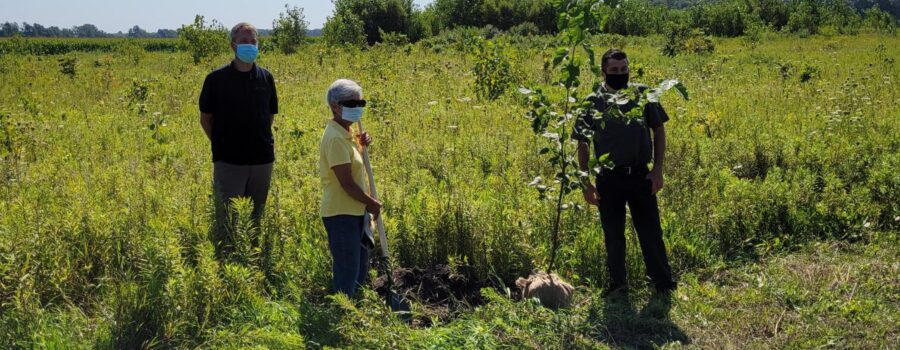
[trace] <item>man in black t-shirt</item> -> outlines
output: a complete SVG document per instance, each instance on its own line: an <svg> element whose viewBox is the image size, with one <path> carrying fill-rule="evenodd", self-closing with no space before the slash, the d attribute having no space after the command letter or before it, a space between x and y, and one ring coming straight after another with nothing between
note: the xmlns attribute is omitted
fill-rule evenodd
<svg viewBox="0 0 900 350"><path fill-rule="evenodd" d="M231 46L236 55L230 63L215 70L206 76L199 99L200 119L203 130L211 142L214 190L216 196L217 224L214 236L216 251L220 255L231 251L233 239L226 229L225 220L230 200L237 197L249 197L253 203L252 218L258 222L263 213L271 180L274 158L274 140L272 130L274 115L278 113L278 102L274 79L271 73L254 63L258 55L258 31L252 24L242 22L233 27L230 34Z"/></svg>
<svg viewBox="0 0 900 350"><path fill-rule="evenodd" d="M588 142L593 142L594 157L606 156L609 163L601 168L596 187L591 184L585 184L584 197L587 202L599 207L607 254L607 265L611 280L607 294L627 290L625 259L625 205L630 208L633 223L638 236L647 272L659 293L666 293L676 288L668 261L662 235L656 194L663 186L663 170L665 151L665 123L669 118L659 103L649 102L644 105L639 118L622 115L640 106L636 101L648 87L628 83L629 77L628 59L625 53L617 49L611 49L602 56L601 66L605 81L601 88L588 99L593 102L596 115L584 114L576 122L572 138L578 140L578 159L581 170L587 173L590 155ZM628 96L627 103L617 105L621 113L616 113L609 103L607 97L629 87L636 92L635 96ZM652 170L648 167L652 160Z"/></svg>

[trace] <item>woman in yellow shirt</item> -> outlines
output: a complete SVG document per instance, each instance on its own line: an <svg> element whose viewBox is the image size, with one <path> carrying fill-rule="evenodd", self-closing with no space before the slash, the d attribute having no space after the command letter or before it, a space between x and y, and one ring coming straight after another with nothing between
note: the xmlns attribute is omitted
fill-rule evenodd
<svg viewBox="0 0 900 350"><path fill-rule="evenodd" d="M359 147L371 143L371 139L366 132L353 137L350 126L361 119L366 102L362 98L362 89L357 83L350 80L341 79L334 82L329 88L327 94L327 101L332 113L332 118L328 121L320 143L319 171L323 190L320 211L328 237L330 250L333 260L333 290L353 297L357 287L365 282L368 272L368 249L361 244L364 233L364 216L370 213L377 218L383 205L364 190L368 185L366 172Z"/></svg>

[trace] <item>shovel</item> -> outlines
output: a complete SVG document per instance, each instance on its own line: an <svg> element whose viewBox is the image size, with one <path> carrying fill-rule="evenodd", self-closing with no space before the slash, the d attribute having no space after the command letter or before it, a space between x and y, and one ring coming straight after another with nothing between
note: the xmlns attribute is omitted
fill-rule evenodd
<svg viewBox="0 0 900 350"><path fill-rule="evenodd" d="M387 241L382 217L380 214L376 219L376 225L379 236L381 251L381 257L379 261L380 268L384 271L386 278L386 287L387 291L386 302L394 312L398 314L404 321L409 322L411 314L409 301L398 294L393 288L393 270L390 265ZM378 199L373 170L370 161L366 145L364 146L362 154L368 177L370 194L373 198ZM361 120L358 125L358 130L361 135L364 131Z"/></svg>

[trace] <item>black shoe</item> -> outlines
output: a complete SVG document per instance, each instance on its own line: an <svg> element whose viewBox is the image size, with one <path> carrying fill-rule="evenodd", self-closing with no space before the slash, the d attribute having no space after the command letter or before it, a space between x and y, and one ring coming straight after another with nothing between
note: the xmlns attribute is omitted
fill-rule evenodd
<svg viewBox="0 0 900 350"><path fill-rule="evenodd" d="M604 291L601 295L605 298L616 298L626 296L628 295L628 286L623 284L621 285L612 285Z"/></svg>
<svg viewBox="0 0 900 350"><path fill-rule="evenodd" d="M663 285L657 285L655 289L656 289L656 294L668 295L669 294L673 293L677 288L677 283L673 282L671 282L671 283Z"/></svg>

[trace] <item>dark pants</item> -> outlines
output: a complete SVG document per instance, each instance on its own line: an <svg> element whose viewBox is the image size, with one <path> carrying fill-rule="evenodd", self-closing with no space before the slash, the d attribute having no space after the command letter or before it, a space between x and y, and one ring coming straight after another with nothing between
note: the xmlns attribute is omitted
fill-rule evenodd
<svg viewBox="0 0 900 350"><path fill-rule="evenodd" d="M675 287L663 240L656 194L652 194L650 180L646 179L646 171L635 174L613 173L605 173L598 177L597 187L600 197L599 208L607 252L607 264L613 288L626 285L626 249L625 228L626 216L625 209L626 203L630 209L633 223L638 236L647 272L657 289L670 289Z"/></svg>
<svg viewBox="0 0 900 350"><path fill-rule="evenodd" d="M232 199L239 197L249 197L253 204L252 219L258 223L263 214L272 177L273 163L257 165L235 165L219 161L214 163L213 170L213 178L216 203L216 225L214 235L214 245L216 249L217 256L224 257L230 254L234 249L234 238L229 230L228 220L229 216L229 206Z"/></svg>
<svg viewBox="0 0 900 350"><path fill-rule="evenodd" d="M330 217L323 217L323 222L328 235L329 247L333 260L332 269L333 273L332 284L335 292L340 292L352 297L358 286L363 285L366 281L368 273L369 251L362 243L364 216L338 215Z"/></svg>

